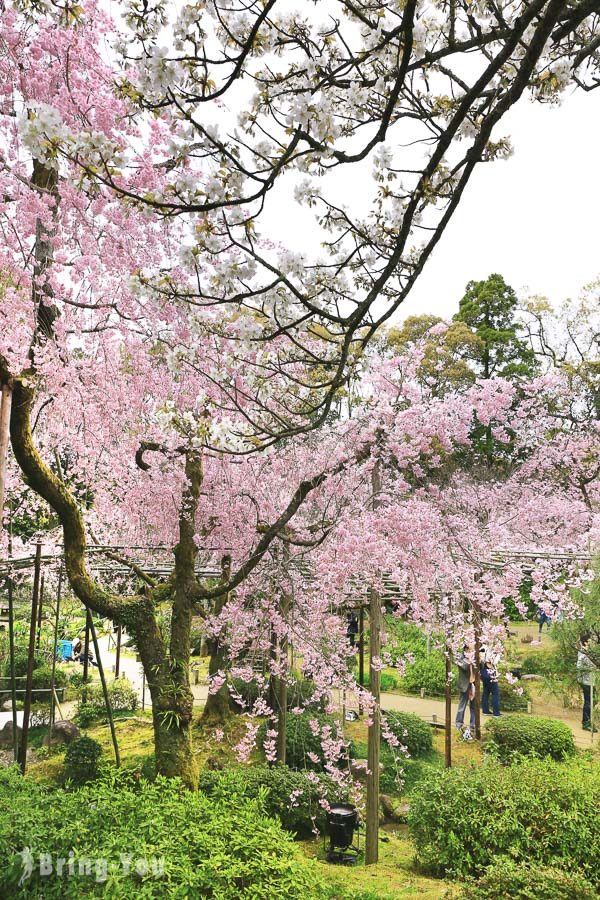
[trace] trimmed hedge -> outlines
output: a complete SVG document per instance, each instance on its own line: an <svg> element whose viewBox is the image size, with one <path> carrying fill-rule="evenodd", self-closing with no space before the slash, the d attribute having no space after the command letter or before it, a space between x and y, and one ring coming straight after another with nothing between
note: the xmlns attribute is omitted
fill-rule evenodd
<svg viewBox="0 0 600 900"><path fill-rule="evenodd" d="M419 782L412 794L408 824L416 849L417 860L427 872L455 877L480 876L489 865L508 855L518 863L554 867L578 873L600 888L600 815L600 765L589 760L574 760L568 763L521 757L517 764L508 767L491 758L478 767L437 770Z"/></svg>
<svg viewBox="0 0 600 900"><path fill-rule="evenodd" d="M518 864L507 858L488 868L475 884L466 886L461 893L461 900L537 900L597 900L599 895L590 882L577 873L568 873L559 869L534 867L523 864Z"/></svg>
<svg viewBox="0 0 600 900"><path fill-rule="evenodd" d="M411 757L418 757L431 751L433 747L433 739L431 726L414 713L402 712L384 712L383 712L388 728L392 733L408 751Z"/></svg>
<svg viewBox="0 0 600 900"><path fill-rule="evenodd" d="M100 744L91 738L85 735L78 738L68 745L64 756L65 779L76 785L81 785L98 778L100 758L102 754L102 748Z"/></svg>
<svg viewBox="0 0 600 900"><path fill-rule="evenodd" d="M43 790L36 782L22 778L15 767L0 770L0 846L3 850L3 864L0 870L0 896L17 899L43 896L44 900L78 900L82 897L109 897L113 900L184 898L299 900L324 896L317 865L303 857L276 820L266 817L262 800L235 798L233 803L186 790L177 780L159 777L151 783L111 771L104 779L72 792ZM40 874L40 854L51 854L53 869L58 858L68 860L73 851L72 874ZM28 847L32 864L31 876L19 884L24 873L22 852Z"/></svg>
<svg viewBox="0 0 600 900"><path fill-rule="evenodd" d="M219 772L205 770L200 774L199 789L211 797L221 801L232 801L237 798L252 799L258 798L265 791L264 806L266 813L279 819L283 828L301 838L310 837L315 828L324 831L326 812L319 802L322 798L330 803L336 800L345 800L346 796L334 782L323 774L309 776L304 772L292 770L286 766L277 765L272 767L264 766L238 767Z"/></svg>
<svg viewBox="0 0 600 900"><path fill-rule="evenodd" d="M535 716L511 715L505 717L492 719L486 724L490 739L486 747L487 751L494 753L502 762L509 763L515 754L542 757L548 756L559 761L575 754L575 744L571 729L564 723L553 719Z"/></svg>

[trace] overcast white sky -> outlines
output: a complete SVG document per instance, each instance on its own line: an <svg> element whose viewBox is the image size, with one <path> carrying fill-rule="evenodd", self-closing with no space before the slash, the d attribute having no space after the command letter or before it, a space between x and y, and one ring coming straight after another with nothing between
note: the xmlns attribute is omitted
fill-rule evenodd
<svg viewBox="0 0 600 900"><path fill-rule="evenodd" d="M476 171L451 223L404 306L402 317L428 311L447 317L454 314L469 279L481 279L493 272L500 272L520 295L541 293L558 304L564 297L577 295L582 286L600 275L600 95L599 91L590 93L577 92L567 97L559 107L544 106L524 100L502 122L498 132L512 135L514 154L508 161L481 165Z"/></svg>

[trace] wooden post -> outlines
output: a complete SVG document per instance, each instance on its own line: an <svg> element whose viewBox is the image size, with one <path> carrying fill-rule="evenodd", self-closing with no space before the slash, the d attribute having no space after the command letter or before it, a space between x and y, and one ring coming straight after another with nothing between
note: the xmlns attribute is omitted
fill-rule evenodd
<svg viewBox="0 0 600 900"><path fill-rule="evenodd" d="M114 750L116 766L120 767L120 757L115 728L111 704L106 681L95 628L91 614L88 610L89 620L89 626L91 633L104 697Z"/></svg>
<svg viewBox="0 0 600 900"><path fill-rule="evenodd" d="M20 765L23 776L26 770L27 744L31 703L32 686L35 652L35 642L37 618L37 610L40 580L41 560L41 543L37 542L34 568L34 578L30 624L27 670L25 692L22 733L20 752Z"/></svg>
<svg viewBox="0 0 600 900"><path fill-rule="evenodd" d="M358 661L359 667L359 684L364 687L364 606L361 602L359 609L359 657Z"/></svg>
<svg viewBox="0 0 600 900"><path fill-rule="evenodd" d="M41 638L42 618L45 581L45 577L42 573L41 579L38 608L37 631L36 646L39 650L40 646Z"/></svg>
<svg viewBox="0 0 600 900"><path fill-rule="evenodd" d="M52 729L55 719L55 680L57 656L58 632L63 573L62 565L60 566L58 579L56 605L54 633L52 667L51 684L51 692L50 727L48 736L49 744L51 744L52 736Z"/></svg>
<svg viewBox="0 0 600 900"><path fill-rule="evenodd" d="M14 637L14 617L13 594L13 585L12 572L10 572L8 580L8 615L9 619L8 623L9 633L9 668L11 683L11 697L13 732L13 753L14 761L18 763L18 749L19 747L17 729L17 702L15 672Z"/></svg>
<svg viewBox="0 0 600 900"><path fill-rule="evenodd" d="M474 667L475 703L475 736L477 740L481 740L481 704L480 700L481 696L481 685L479 661L480 661L480 647L479 632L477 626L475 628L475 658Z"/></svg>
<svg viewBox="0 0 600 900"><path fill-rule="evenodd" d="M380 654L381 602L377 591L370 590L370 638L369 645L370 667L370 692L373 698L373 708L370 715L371 723L368 728L368 767L366 785L366 843L365 862L368 866L378 862L379 798L380 724L380 671L378 665L374 665L374 660L379 661Z"/></svg>
<svg viewBox="0 0 600 900"><path fill-rule="evenodd" d="M116 647L115 668L115 679L119 678L120 670L120 658L121 650L122 630L122 626L118 624L117 629Z"/></svg>
<svg viewBox="0 0 600 900"><path fill-rule="evenodd" d="M7 465L7 454L9 442L9 434L10 414L12 398L12 391L9 385L3 384L1 389L0 406L0 528L2 527Z"/></svg>
<svg viewBox="0 0 600 900"><path fill-rule="evenodd" d="M446 680L445 687L445 767L450 768L452 764L452 753L451 749L452 743L452 735L451 680L452 670L451 665L452 661L450 648L446 646L445 661Z"/></svg>
<svg viewBox="0 0 600 900"><path fill-rule="evenodd" d="M84 642L83 680L82 693L82 703L85 704L87 697L87 684L89 672L89 650L90 628L91 615L89 610L86 607L86 620Z"/></svg>
<svg viewBox="0 0 600 900"><path fill-rule="evenodd" d="M287 680L288 672L288 638L286 633L280 641L279 650L279 656L280 662L285 662L285 668L284 677L278 679L278 712L277 735L277 762L286 765L287 710L288 698L288 684ZM291 596L285 591L281 596L280 607L281 616L287 627L288 616L291 604Z"/></svg>

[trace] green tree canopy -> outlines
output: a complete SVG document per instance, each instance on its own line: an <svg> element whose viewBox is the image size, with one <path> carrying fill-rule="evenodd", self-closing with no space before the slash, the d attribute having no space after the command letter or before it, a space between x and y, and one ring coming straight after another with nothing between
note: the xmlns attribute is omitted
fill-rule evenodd
<svg viewBox="0 0 600 900"><path fill-rule="evenodd" d="M518 300L514 291L499 274L492 274L484 281L470 281L460 302L459 311L454 317L454 323L463 322L479 340L472 345L471 360L478 375L484 378L499 376L510 378L531 376L536 368L535 354L521 336L521 328L516 319Z"/></svg>

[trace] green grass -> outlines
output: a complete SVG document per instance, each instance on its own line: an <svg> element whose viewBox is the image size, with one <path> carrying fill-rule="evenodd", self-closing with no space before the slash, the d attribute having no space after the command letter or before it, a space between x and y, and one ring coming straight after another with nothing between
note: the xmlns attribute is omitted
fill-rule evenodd
<svg viewBox="0 0 600 900"><path fill-rule="evenodd" d="M458 897L458 892L448 880L443 881L418 874L413 867L414 847L403 826L397 826L392 830L380 830L379 861L375 865L365 866L362 856L354 866L342 866L328 863L325 858L325 846L322 840L301 843L306 855L317 859L321 873L329 886L331 900L391 900L395 898L416 896L428 899ZM361 832L360 843L364 849L364 832Z"/></svg>

